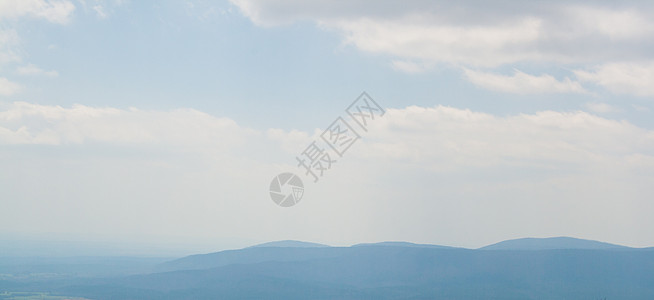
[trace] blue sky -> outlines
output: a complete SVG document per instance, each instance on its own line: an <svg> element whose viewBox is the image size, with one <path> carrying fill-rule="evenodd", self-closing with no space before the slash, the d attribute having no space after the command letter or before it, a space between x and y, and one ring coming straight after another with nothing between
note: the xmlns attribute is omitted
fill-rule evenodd
<svg viewBox="0 0 654 300"><path fill-rule="evenodd" d="M1 0L0 5L0 201L0 234L19 236L51 234L80 239L100 236L115 240L214 241L218 247L235 238L247 241L301 239L332 244L394 240L474 246L514 237L571 235L637 246L653 246L654 225L647 214L654 185L654 104L654 9L650 2L569 1L488 3L475 1L453 3L437 1L347 1L241 0L223 1ZM299 206L281 210L268 199L266 187L273 176L286 170L299 173L294 158L364 90L390 111L321 181L307 187L307 196Z"/></svg>
<svg viewBox="0 0 654 300"><path fill-rule="evenodd" d="M330 104L341 99L345 101L362 90L369 90L391 107L414 105L431 106L440 104L504 114L511 114L550 109L573 111L587 110L587 103L599 103L619 107L625 111L608 116L616 119L629 117L646 126L651 124L629 104L649 109L650 100L628 95L610 95L590 83L583 87L600 95L556 94L530 95L526 102L523 95L490 91L470 83L461 68L444 61L430 70L416 74L397 71L391 63L399 58L387 53L368 53L346 43L338 33L320 28L309 20L269 27L258 26L240 12L238 6L228 2L158 2L144 1L135 3L97 2L72 2L75 7L63 25L28 16L7 18L5 27L17 32L20 43L16 50L21 56L19 61L3 66L7 78L25 85L23 92L6 97L4 101L21 100L44 104L62 105L81 104L97 106L159 108L193 107L213 114L230 116L253 127L263 128L274 127L312 129L316 114L328 119L341 108ZM497 73L510 75L515 68L533 75L550 74L558 79L571 76L570 68L576 64L557 65L535 60L497 66ZM9 70L26 64L58 72L56 77L25 78ZM296 112L291 123L284 117L273 118L287 110ZM103 7L106 16L101 18L93 7Z"/></svg>

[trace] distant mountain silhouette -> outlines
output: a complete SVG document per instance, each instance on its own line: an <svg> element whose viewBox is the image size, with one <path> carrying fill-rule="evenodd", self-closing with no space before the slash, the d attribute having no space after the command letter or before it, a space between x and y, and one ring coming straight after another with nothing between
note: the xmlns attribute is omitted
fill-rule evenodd
<svg viewBox="0 0 654 300"><path fill-rule="evenodd" d="M328 245L316 243L291 240L284 240L282 241L277 241L264 243L252 246L250 247L298 247L302 248L323 247L331 247Z"/></svg>
<svg viewBox="0 0 654 300"><path fill-rule="evenodd" d="M299 261L303 260L331 258L341 255L349 247L331 247L326 245L314 243L297 241L279 241L261 244L237 250L229 250L206 254L193 255L164 263L154 269L159 272L167 271L186 270L204 269L223 266L233 264L245 264L272 261ZM416 244L405 242L380 242L382 243L362 244L351 246L355 248L362 247L392 247L448 249L452 247L424 244Z"/></svg>
<svg viewBox="0 0 654 300"><path fill-rule="evenodd" d="M373 246L382 246L401 247L405 247L426 248L439 248L443 249L452 248L456 248L454 247L437 245L429 244L417 244L408 242L392 241L385 241L387 242L370 243L366 243L356 244L351 247Z"/></svg>
<svg viewBox="0 0 654 300"><path fill-rule="evenodd" d="M342 250L347 248L331 247L249 247L244 249L234 250L228 250L206 254L192 255L158 265L155 270L159 272L167 271L205 269L219 267L232 264L248 264L272 261L286 262L293 261L327 258L338 256Z"/></svg>
<svg viewBox="0 0 654 300"><path fill-rule="evenodd" d="M328 247L296 241L275 242L242 249L190 256L162 263L149 273L127 276L58 278L51 280L39 278L33 281L0 278L0 290L19 291L44 291L93 299L498 299L634 299L654 299L654 248L639 249L573 238L558 238L536 239L531 238L506 241L478 249L469 249L401 242L388 242L355 245L351 247Z"/></svg>
<svg viewBox="0 0 654 300"><path fill-rule="evenodd" d="M550 238L523 238L504 241L480 248L482 250L543 250L566 249L586 249L590 250L631 249L635 249L629 247L602 242L568 237L554 237Z"/></svg>
<svg viewBox="0 0 654 300"><path fill-rule="evenodd" d="M426 244L417 244L406 242L388 242L356 244L351 247L332 247L321 244L288 240L265 243L237 250L229 250L206 254L192 255L158 265L154 270L158 272L184 270L192 270L213 268L233 264L247 264L274 261L285 262L332 258L338 256L352 248L385 247L414 248L443 249L465 249L455 247ZM478 250L552 250L563 249L598 250L635 249L628 247L595 241L564 237L554 238L528 238L509 240L483 247Z"/></svg>
<svg viewBox="0 0 654 300"><path fill-rule="evenodd" d="M568 249L564 250L520 251L513 250L493 251L453 248L449 249L407 246L364 246L356 247L288 248L268 247L233 250L193 257L194 269L106 279L96 279L51 287L47 290L93 299L493 299L644 299L654 299L654 250L630 251ZM224 265L211 268L217 262ZM177 261L188 263L185 258Z"/></svg>

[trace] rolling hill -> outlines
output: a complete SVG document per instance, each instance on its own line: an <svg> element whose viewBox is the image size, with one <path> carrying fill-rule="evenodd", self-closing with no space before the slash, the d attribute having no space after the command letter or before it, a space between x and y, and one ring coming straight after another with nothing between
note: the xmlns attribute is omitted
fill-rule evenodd
<svg viewBox="0 0 654 300"><path fill-rule="evenodd" d="M396 242L361 244L350 247L332 247L295 241L276 242L240 249L185 257L160 264L154 269L143 274L106 277L87 277L25 280L21 279L0 279L0 290L15 291L43 291L93 299L351 299L654 299L654 248L638 249L592 241L569 238L523 239L507 241L477 249L469 249Z"/></svg>
<svg viewBox="0 0 654 300"><path fill-rule="evenodd" d="M602 242L568 237L554 237L550 238L525 238L509 240L479 248L485 250L543 250L566 249L608 250L625 250L634 248Z"/></svg>

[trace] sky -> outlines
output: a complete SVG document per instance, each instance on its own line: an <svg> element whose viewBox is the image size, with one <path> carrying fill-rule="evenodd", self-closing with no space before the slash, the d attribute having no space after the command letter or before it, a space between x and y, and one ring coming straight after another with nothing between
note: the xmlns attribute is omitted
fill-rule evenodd
<svg viewBox="0 0 654 300"><path fill-rule="evenodd" d="M479 247L510 238L572 236L638 247L654 246L654 4L650 1L392 1L352 0L348 1L252 0L204 1L56 0L0 0L0 239L15 241L68 241L106 243L150 251L182 247L188 252L217 250L268 241L293 239L343 246L357 243L395 240L467 247ZM346 109L364 90L385 112L360 131L360 138L324 172L317 182L298 165L297 158L339 117L350 121ZM305 184L302 200L292 207L278 207L268 194L272 178L285 171L297 174Z"/></svg>

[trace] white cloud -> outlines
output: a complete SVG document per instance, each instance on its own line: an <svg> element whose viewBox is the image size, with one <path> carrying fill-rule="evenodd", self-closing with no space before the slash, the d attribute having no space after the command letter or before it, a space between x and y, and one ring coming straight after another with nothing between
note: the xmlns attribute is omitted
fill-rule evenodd
<svg viewBox="0 0 654 300"><path fill-rule="evenodd" d="M505 117L442 106L430 108L412 106L402 109L388 109L388 114L376 122L362 143L375 149L366 155L388 161L400 161L413 160L422 164L431 161L468 164L478 162L482 166L490 165L511 157L520 157L521 161L548 159L561 162L575 162L601 156L626 155L654 150L654 133L623 121L610 120L581 111L568 113L549 111ZM77 105L68 108L19 102L14 102L0 112L0 127L3 131L0 140L1 144L37 144L60 145L93 143L97 142L120 145L172 145L205 148L209 147L227 148L260 140L265 137L277 147L290 154L295 154L313 138L317 138L321 131L307 132L293 130L289 132L278 129L269 129L263 132L241 127L231 119L215 117L193 109L180 109L169 111L146 111L135 109L99 108ZM601 110L608 106L596 105Z"/></svg>
<svg viewBox="0 0 654 300"><path fill-rule="evenodd" d="M4 0L0 2L0 19L5 18L16 18L24 16L28 16L42 18L54 23L65 24L69 22L75 7L70 1L62 0L63 1L30 0Z"/></svg>
<svg viewBox="0 0 654 300"><path fill-rule="evenodd" d="M600 84L614 92L649 96L653 94L652 66L613 64L617 61L654 60L654 4L641 1L606 2L568 1L542 2L534 1L484 2L420 1L390 1L354 0L345 2L321 0L315 1L283 0L231 0L244 15L260 26L281 26L300 21L312 21L320 28L339 33L344 43L365 52L390 56L391 68L408 73L424 72L440 65L452 65L466 69L493 68L503 65L523 63L547 64L565 69L596 65L603 65L594 72L582 70L575 72L580 79ZM476 83L487 88L520 94L549 92L564 93L586 93L578 82L566 78L560 81L549 75L533 76L518 71L513 77L466 71Z"/></svg>
<svg viewBox="0 0 654 300"><path fill-rule="evenodd" d="M464 166L482 167L508 165L515 163L535 164L546 168L554 164L565 165L582 165L591 166L600 162L624 160L628 156L640 153L652 153L654 149L654 132L640 128L626 122L610 120L584 112L572 112L568 113L549 111L505 117L442 106L427 108L411 106L404 109L388 109L388 115L374 123L375 128L370 130L371 134L365 138L369 147L360 151L376 160L391 161L395 160L408 162L436 170L450 170Z"/></svg>
<svg viewBox="0 0 654 300"><path fill-rule="evenodd" d="M622 94L627 94L646 97L650 96L654 96L654 62L651 61L642 63L609 63L601 65L592 70L579 70L573 71L580 80L594 83L604 87L615 93Z"/></svg>
<svg viewBox="0 0 654 300"><path fill-rule="evenodd" d="M98 4L93 6L93 10L95 11L98 18L102 19L106 19L108 16L108 15L105 9L102 5Z"/></svg>
<svg viewBox="0 0 654 300"><path fill-rule="evenodd" d="M566 9L567 14L576 19L576 23L580 25L573 33L578 36L596 33L607 36L612 39L626 39L646 37L654 33L654 27L651 20L646 17L648 15L640 12L636 9L630 8L619 10L593 7L573 6Z"/></svg>
<svg viewBox="0 0 654 300"><path fill-rule="evenodd" d="M593 112L600 113L605 113L618 112L621 110L613 106L606 103L602 103L590 102L585 104L586 108Z"/></svg>
<svg viewBox="0 0 654 300"><path fill-rule="evenodd" d="M71 2L67 1L22 0L6 0L0 2L0 21L4 19L14 19L27 16L42 18L54 23L64 24L69 22L70 18L75 7ZM0 29L0 66L10 63L20 62L23 50L20 47L21 42L18 34L16 30L12 28ZM33 73L39 71L33 64L28 66L19 68L19 73ZM49 71L42 74L50 76L56 76L56 71Z"/></svg>
<svg viewBox="0 0 654 300"><path fill-rule="evenodd" d="M16 31L12 29L0 29L0 66L8 63L20 61L19 51L17 46L20 44L20 40Z"/></svg>
<svg viewBox="0 0 654 300"><path fill-rule="evenodd" d="M519 94L557 93L587 93L587 91L583 88L579 82L573 81L566 77L562 80L558 80L550 75L544 74L539 76L527 74L516 69L513 75L509 76L465 69L464 72L468 80L474 84L483 88L498 91Z"/></svg>
<svg viewBox="0 0 654 300"><path fill-rule="evenodd" d="M266 135L268 139L278 144L281 149L288 153L293 153L300 149L301 149L311 142L311 136L309 133L297 130L292 130L288 132L280 129L273 128L266 131Z"/></svg>
<svg viewBox="0 0 654 300"><path fill-rule="evenodd" d="M17 70L18 74L23 75L39 75L51 77L56 77L59 75L57 71L53 70L48 71L41 69L33 64L27 64L29 65L18 67Z"/></svg>
<svg viewBox="0 0 654 300"><path fill-rule="evenodd" d="M126 144L171 144L199 148L230 146L238 144L254 131L241 128L232 120L224 118L216 118L204 113L190 109L181 109L168 112L146 111L135 109L124 110L113 108L95 108L76 104L70 108L32 104L23 102L15 102L5 111L0 112L0 124L2 131L0 143L7 144L47 144L52 145L79 144L91 142Z"/></svg>
<svg viewBox="0 0 654 300"><path fill-rule="evenodd" d="M491 2L411 1L376 1L356 0L344 2L327 1L263 0L231 0L241 11L255 23L264 26L271 26L287 24L302 20L313 21L323 28L337 30L341 33L345 42L363 51L393 55L399 60L417 60L427 63L451 63L469 66L483 66L490 67L503 64L529 61L567 63L595 63L615 59L651 57L651 50L654 33L654 14L650 4L642 2L624 2L609 5L600 1L592 4L582 1L572 1L549 3L517 1L500 4Z"/></svg>
<svg viewBox="0 0 654 300"><path fill-rule="evenodd" d="M541 22L533 18L526 18L505 24L485 26L434 25L416 23L409 18L395 21L362 19L364 20L335 22L333 25L344 33L345 42L367 52L387 54L402 58L417 59L426 62L437 63L441 62L469 65L485 65L490 66L522 60L526 60L539 57L536 52L513 49L513 45L532 42L538 39Z"/></svg>
<svg viewBox="0 0 654 300"><path fill-rule="evenodd" d="M233 121L189 109L165 111L89 107L78 105L68 108L19 102L7 105L0 112L0 172L5 211L0 209L0 227L10 224L17 230L42 230L45 223L50 231L119 235L127 233L183 235L189 231L200 239L231 236L261 240L292 238L342 244L370 240L405 240L475 246L514 235L575 235L630 244L654 243L654 222L650 216L654 155L654 132L622 121L610 120L584 112L553 112L500 116L449 107L411 107L387 110L386 115L372 123L367 134L350 149L316 185L307 178L305 200L292 209L281 210L270 201L266 190L273 176L283 171L301 172L293 159L316 136L316 132L247 129ZM85 224L83 228L66 221L72 217ZM496 226L498 218L507 226ZM427 232L414 228L436 228ZM76 207L75 212L61 207Z"/></svg>
<svg viewBox="0 0 654 300"><path fill-rule="evenodd" d="M0 77L0 95L7 96L13 95L14 94L20 91L21 87L19 84L10 81L6 78L2 77Z"/></svg>
<svg viewBox="0 0 654 300"><path fill-rule="evenodd" d="M407 73L419 73L427 71L430 67L423 64L409 61L397 60L395 60L391 62L391 67L392 65L393 69Z"/></svg>
<svg viewBox="0 0 654 300"><path fill-rule="evenodd" d="M650 108L643 106L635 104L632 104L632 108L636 110L636 111L643 112L650 112Z"/></svg>
<svg viewBox="0 0 654 300"><path fill-rule="evenodd" d="M107 19L112 15L120 8L128 4L130 4L130 0L77 0L82 11L86 14L90 14L94 15L99 19Z"/></svg>

